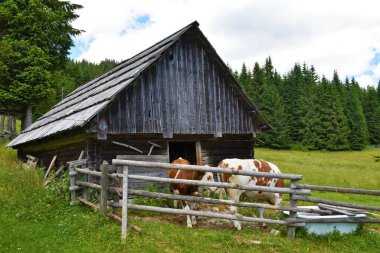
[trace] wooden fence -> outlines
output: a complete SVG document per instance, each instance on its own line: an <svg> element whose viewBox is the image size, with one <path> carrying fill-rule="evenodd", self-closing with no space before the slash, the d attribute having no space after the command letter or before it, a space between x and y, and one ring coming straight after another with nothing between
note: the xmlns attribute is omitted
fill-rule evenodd
<svg viewBox="0 0 380 253"><path fill-rule="evenodd" d="M274 174L270 173L233 171L224 168L203 166L185 165L114 159L112 168L104 161L101 167L101 171L93 171L88 168L84 168L84 164L79 162L70 165L70 179L71 205L77 200L98 210L106 215L122 222L122 238L126 238L127 232L127 219L128 209L142 210L172 214L187 215L253 222L286 225L289 238L295 238L295 228L309 223L322 222L360 223L369 222L380 222L380 219L376 219L364 217L358 218L352 217L342 218L326 221L322 215L320 219L303 219L297 218L297 212L331 214L334 208L330 206L323 210L318 210L298 206L298 201L306 201L345 207L349 210L351 208L380 211L380 207L359 205L320 199L309 197L311 190L319 190L373 195L380 196L380 191L307 185L297 183L303 176L292 174ZM128 189L128 180L144 180L152 182L177 183L212 187L238 189L245 190L289 194L289 206L276 206L267 204L243 202L237 203L230 200L225 200L192 196L185 196L140 190ZM128 175L128 166L151 168L194 170L205 172L224 173L260 177L290 179L290 187L281 188L258 186L246 186L229 183L197 181L135 175ZM235 215L215 212L187 210L130 204L127 199L129 195L141 196L153 198L159 198L216 204L230 205L242 207L253 207L289 211L289 218L285 220L280 220L249 217L238 214ZM100 190L99 201L99 207L87 200L87 188ZM122 208L122 213L121 217L116 214L115 208ZM76 194L77 190L82 190L82 196L77 198ZM113 212L107 212L107 206L113 207ZM76 180L76 175L82 175L82 180ZM120 197L123 197L120 204Z"/></svg>

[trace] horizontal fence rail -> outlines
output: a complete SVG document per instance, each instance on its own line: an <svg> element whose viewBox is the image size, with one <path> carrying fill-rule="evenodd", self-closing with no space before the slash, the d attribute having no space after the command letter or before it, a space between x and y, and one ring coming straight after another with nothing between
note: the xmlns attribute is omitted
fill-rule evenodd
<svg viewBox="0 0 380 253"><path fill-rule="evenodd" d="M297 188L314 190L321 191L331 192L344 193L358 194L365 195L369 195L380 196L380 190L359 189L349 188L336 187L328 186L322 186L306 184L297 184Z"/></svg>
<svg viewBox="0 0 380 253"><path fill-rule="evenodd" d="M204 172L222 173L231 174L251 176L257 177L278 178L285 179L298 180L302 179L302 175L292 174L279 174L260 172L244 172L240 170L235 170L227 169L216 167L203 166L193 165L184 165L164 163L152 162L137 161L127 160L113 159L112 162L114 165L125 166L134 166L148 168L176 169L179 170L194 170Z"/></svg>
<svg viewBox="0 0 380 253"><path fill-rule="evenodd" d="M332 205L359 209L367 210L380 211L380 206L368 206L364 205L354 204L343 202L335 201L319 198L310 197L302 196L293 196L293 199L307 202L320 203Z"/></svg>
<svg viewBox="0 0 380 253"><path fill-rule="evenodd" d="M149 211L165 213L172 214L186 215L199 216L224 219L244 221L251 222L274 224L286 225L287 223L286 221L269 219L249 217L241 215L235 215L219 213L203 211L197 211L181 209L166 208L153 206L137 205L131 204L127 204L128 209L140 210L145 211ZM122 207L122 205L115 203L110 202L109 205L116 207ZM303 226L303 224L299 224L299 226Z"/></svg>
<svg viewBox="0 0 380 253"><path fill-rule="evenodd" d="M166 183L185 184L189 185L204 186L211 187L226 188L243 190L254 191L268 192L281 193L295 194L306 195L310 195L312 191L304 189L300 189L282 188L278 187L256 186L248 186L230 183L225 183L211 182L195 180L177 179L163 178L146 176L132 175L128 175L128 179L142 180L146 181Z"/></svg>
<svg viewBox="0 0 380 253"><path fill-rule="evenodd" d="M327 214L331 214L332 212L328 210L319 210L308 208L298 207L300 208L294 208L283 206L278 206L267 204L260 203L240 202L238 203L231 200L218 199L212 198L191 196L185 195L177 195L146 191L142 190L137 190L129 189L128 192L129 195L134 195L147 197L159 199L163 198L164 199L178 200L185 201L198 202L212 204L219 204L235 206L242 207L249 207L264 208L276 210L287 211L292 211L310 213ZM118 188L110 187L110 191L118 193L122 192L122 188Z"/></svg>

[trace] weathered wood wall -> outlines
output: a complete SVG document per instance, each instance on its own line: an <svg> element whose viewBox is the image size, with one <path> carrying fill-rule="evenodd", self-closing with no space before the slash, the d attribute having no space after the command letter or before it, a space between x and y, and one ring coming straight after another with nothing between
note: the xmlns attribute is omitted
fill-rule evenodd
<svg viewBox="0 0 380 253"><path fill-rule="evenodd" d="M248 159L253 158L254 141L250 140L216 140L212 141L201 141L202 159L203 161L210 166L217 166L220 161L227 158L231 158Z"/></svg>
<svg viewBox="0 0 380 253"><path fill-rule="evenodd" d="M66 163L68 161L77 160L82 150L86 151L86 141L89 135L81 133L73 134L69 136L59 136L46 140L42 143L33 143L33 142L24 145L18 149L18 159L23 160L27 154L32 155L39 158L40 167L41 166L47 167L54 156L57 155L56 164L62 163Z"/></svg>
<svg viewBox="0 0 380 253"><path fill-rule="evenodd" d="M98 118L105 118L109 123L109 133L162 133L165 138L172 138L174 134L211 134L218 138L225 134L255 134L254 117L252 108L248 108L239 94L241 90L237 89L230 75L212 59L213 55L205 51L202 41L191 32L185 35L154 64L148 69L133 83L115 99L113 104L101 113ZM96 125L96 118L91 125Z"/></svg>

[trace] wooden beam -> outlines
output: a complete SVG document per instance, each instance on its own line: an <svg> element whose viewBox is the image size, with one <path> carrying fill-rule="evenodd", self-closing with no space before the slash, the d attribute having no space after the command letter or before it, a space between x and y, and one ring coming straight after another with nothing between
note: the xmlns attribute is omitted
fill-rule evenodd
<svg viewBox="0 0 380 253"><path fill-rule="evenodd" d="M54 155L54 157L53 157L49 166L44 177L45 180L49 175L52 168L56 160L57 156L58 155Z"/></svg>
<svg viewBox="0 0 380 253"><path fill-rule="evenodd" d="M114 141L111 142L114 143L114 144L129 148L138 152L142 154L143 154L143 151L137 148L127 144Z"/></svg>

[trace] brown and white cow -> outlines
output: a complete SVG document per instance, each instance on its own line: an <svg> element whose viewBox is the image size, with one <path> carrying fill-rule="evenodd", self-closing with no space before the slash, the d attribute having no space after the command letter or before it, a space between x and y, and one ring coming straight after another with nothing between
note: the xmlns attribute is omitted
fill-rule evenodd
<svg viewBox="0 0 380 253"><path fill-rule="evenodd" d="M263 160L251 159L224 159L219 163L218 167L224 168L228 168L235 171L240 170L250 172L263 172L279 174L281 173L278 167L272 163ZM248 176L229 174L218 174L221 181L240 185L251 186L284 187L284 179ZM268 192L249 191L236 189L229 189L228 187L227 192L228 198L235 202L239 202L240 198L243 193L247 196L250 201L266 201L276 206L280 206L282 202L281 194ZM230 210L232 214L237 214L237 206L230 206ZM241 228L240 221L234 221L235 229L240 230ZM259 209L261 217L263 209Z"/></svg>
<svg viewBox="0 0 380 253"><path fill-rule="evenodd" d="M178 179L192 180L207 181L214 182L213 175L211 172L203 172L192 170L185 170L169 169L169 178ZM198 190L198 186L183 184L171 183L170 187L174 194L179 195L184 195L195 196L199 195ZM191 202L181 201L183 208L187 210L191 210L195 208L195 203ZM180 157L172 162L174 164L186 165L190 165L189 161ZM187 215L187 227L191 227L196 224L196 217L192 216L190 220L190 215ZM212 191L216 191L217 187L207 187ZM173 206L177 207L177 202L175 201Z"/></svg>

